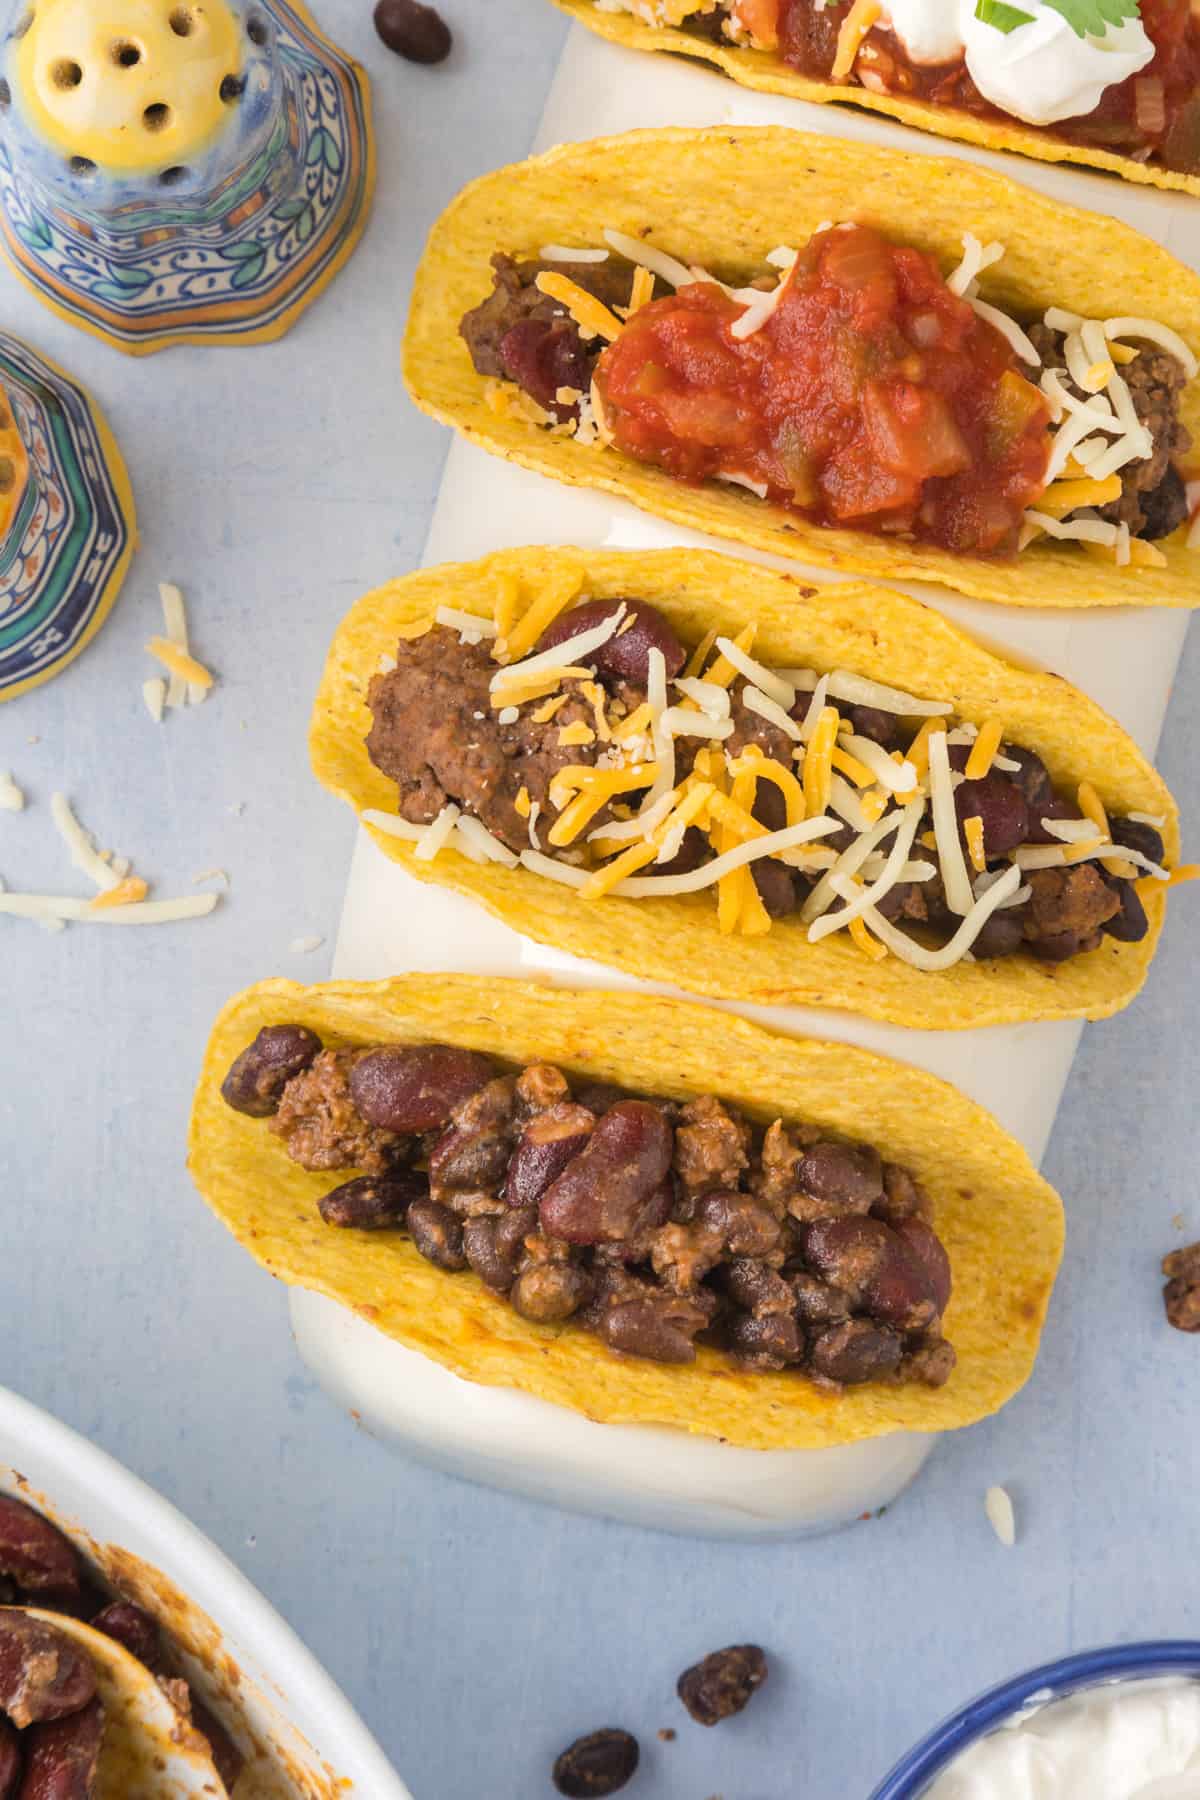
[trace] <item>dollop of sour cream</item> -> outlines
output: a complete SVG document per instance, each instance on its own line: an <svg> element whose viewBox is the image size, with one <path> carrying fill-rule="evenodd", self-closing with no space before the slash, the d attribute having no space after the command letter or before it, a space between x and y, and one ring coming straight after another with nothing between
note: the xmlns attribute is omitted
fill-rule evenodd
<svg viewBox="0 0 1200 1800"><path fill-rule="evenodd" d="M1200 1681L1172 1678L1102 1685L1022 1715L972 1746L931 1785L926 1800L1194 1800L1200 1800Z"/></svg>
<svg viewBox="0 0 1200 1800"><path fill-rule="evenodd" d="M1079 37L1062 14L1043 0L1014 0L1032 18L1006 33L976 17L975 0L889 0L881 19L899 39L911 61L917 64L951 63L964 55L968 72L983 97L999 109L1027 123L1043 126L1088 114L1097 107L1106 89L1141 71L1153 58L1156 50L1139 18L1109 28L1104 35Z"/></svg>

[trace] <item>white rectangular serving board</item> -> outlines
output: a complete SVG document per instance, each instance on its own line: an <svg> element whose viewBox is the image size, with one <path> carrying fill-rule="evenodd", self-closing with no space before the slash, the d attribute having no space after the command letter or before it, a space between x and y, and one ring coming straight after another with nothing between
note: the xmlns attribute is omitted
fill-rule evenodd
<svg viewBox="0 0 1200 1800"><path fill-rule="evenodd" d="M751 93L710 72L679 60L618 49L576 26L571 32L544 114L537 147L648 126L783 125L911 152L968 157L1059 198L1122 219L1200 267L1200 207L1188 200L1093 175L944 143L855 111ZM382 855L364 831L354 853L334 966L338 979L376 979L412 970L489 973L608 987L648 984L531 942L458 896L416 881ZM637 549L683 544L721 549L831 582L837 574L761 555L659 521L607 496L565 488L456 441L449 457L423 560L425 564L469 559L497 548L538 543ZM1188 622L1187 612L1026 610L970 602L918 584L899 584L1003 650L1068 677L1121 720L1148 753L1155 752ZM879 1024L834 1010L730 1006L779 1029L839 1039L897 1056L951 1080L994 1113L1041 1160L1082 1029L1071 1022L930 1033Z"/></svg>

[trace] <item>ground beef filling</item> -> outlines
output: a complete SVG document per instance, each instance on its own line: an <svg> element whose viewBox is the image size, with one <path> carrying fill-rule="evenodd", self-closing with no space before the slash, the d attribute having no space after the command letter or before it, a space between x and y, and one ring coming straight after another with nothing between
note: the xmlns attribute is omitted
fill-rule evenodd
<svg viewBox="0 0 1200 1800"><path fill-rule="evenodd" d="M419 637L398 642L395 668L372 678L367 698L374 720L366 743L372 763L397 784L400 816L412 824L430 824L448 802L476 817L513 852L549 848L545 832L557 815L550 800L550 784L558 769L612 755L606 743L562 745L561 727L596 720L583 677L564 681L565 704L548 720L537 720L545 701L526 702L506 725L491 706L488 683L497 670L486 643L464 643L452 629L436 625ZM1097 948L1105 935L1128 943L1141 940L1149 926L1134 880L1117 877L1093 861L1034 871L1028 877L1029 898L992 914L972 948L976 957L990 958L1022 952L1054 964ZM1004 743L999 761L984 778L960 783L955 792L959 821L980 817L989 868L1007 868L1006 855L1021 846L1053 844L1042 820L1079 820L1078 807L1056 790L1043 762L1032 751ZM628 600L634 626L593 654L596 676L614 716L628 715L645 699L649 647L662 649L669 678L680 672L688 654L663 616L642 601ZM888 919L934 945L947 943L962 922L948 907L940 877L897 885L879 907ZM791 767L794 744L782 728L745 706L741 680L731 690L732 731L722 746L734 758L753 742L769 758ZM804 904L815 879L772 858L751 865L762 903L773 918L785 917ZM862 706L845 712L855 732L891 750L905 751L921 722ZM1114 842L1161 863L1165 848L1158 830L1142 821L1114 818L1109 821ZM589 601L561 615L538 642L546 649L607 616L618 603ZM692 829L674 861L645 868L643 875L681 872L713 854L704 835ZM779 791L762 782L754 811L772 831L785 824ZM684 779L701 738L677 739L677 780ZM952 767L963 772L971 745L949 746ZM838 851L847 847L854 835L849 826L823 842ZM370 1145L356 1166L379 1168ZM810 702L802 692L792 712L799 720ZM919 828L916 855L931 824L928 815ZM569 848L570 860L580 862L586 851L577 844ZM611 815L606 809L588 829L598 829ZM636 807L641 796L632 793L622 802Z"/></svg>
<svg viewBox="0 0 1200 1800"><path fill-rule="evenodd" d="M329 1048L302 1026L266 1027L233 1065L222 1092L241 1111L259 1065L306 1059L282 1087L269 1127L302 1166L319 1171L363 1169L363 1150L375 1159L377 1173L357 1174L321 1201L321 1217L343 1229L406 1229L420 1253L448 1272L472 1271L526 1319L547 1325L572 1320L619 1353L670 1363L691 1362L697 1341L721 1348L742 1367L766 1370L793 1368L832 1387L881 1380L944 1384L956 1361L940 1327L951 1289L950 1265L919 1186L907 1169L885 1163L871 1146L846 1143L811 1127L777 1120L764 1128L708 1094L682 1104L587 1083L545 1064L510 1072L482 1057L446 1046Z"/></svg>
<svg viewBox="0 0 1200 1800"><path fill-rule="evenodd" d="M596 364L606 344L600 337L586 338L565 308L536 289L536 277L542 270L557 270L616 311L629 299L634 265L613 253L603 263L556 263L520 261L500 252L493 256L494 288L491 295L462 319L460 329L478 373L512 381L559 423L579 418L578 401L557 399L559 392L588 395ZM1187 378L1179 359L1155 346L1148 346L1119 371L1129 387L1137 416L1154 437L1154 454L1120 469L1121 497L1096 511L1096 517L1128 525L1131 535L1150 540L1166 538L1188 519L1185 484L1176 461L1191 447L1191 436L1179 419L1180 400ZM1026 329L1048 367L1061 367L1063 335L1037 322ZM657 282L656 293L669 291Z"/></svg>

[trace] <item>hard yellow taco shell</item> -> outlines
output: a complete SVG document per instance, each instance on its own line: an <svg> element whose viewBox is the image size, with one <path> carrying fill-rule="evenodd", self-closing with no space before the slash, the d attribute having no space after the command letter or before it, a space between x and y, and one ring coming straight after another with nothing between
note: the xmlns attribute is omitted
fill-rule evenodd
<svg viewBox="0 0 1200 1800"><path fill-rule="evenodd" d="M1132 182L1200 195L1200 177L1148 163L1096 146L1064 143L1014 119L982 118L958 108L877 92L865 87L819 80L787 67L776 53L702 38L675 25L653 26L628 12L603 10L591 0L553 0L560 9L609 41L637 50L664 52L703 61L746 88L814 103L840 103L889 116L917 129L989 150L1014 152L1046 162L1065 163L1113 172Z"/></svg>
<svg viewBox="0 0 1200 1800"><path fill-rule="evenodd" d="M782 1037L719 1011L665 999L452 975L410 976L373 984L334 983L309 989L283 980L266 981L232 1000L216 1021L190 1121L190 1169L204 1197L242 1244L276 1277L342 1302L389 1336L474 1383L521 1390L605 1423L664 1424L756 1449L818 1449L899 1430L942 1431L970 1424L998 1409L1022 1386L1032 1368L1063 1243L1062 1204L1019 1146L983 1109L925 1072L842 1044ZM265 1122L237 1114L222 1102L219 1087L230 1065L263 1026L287 1021L305 1024L330 1045L445 1042L521 1063L542 1059L589 1077L676 1099L713 1092L762 1122L796 1118L875 1145L883 1156L905 1164L926 1188L953 1267L955 1288L944 1329L958 1351L958 1367L944 1389L874 1383L833 1397L795 1374L749 1373L703 1347L693 1365L672 1367L614 1356L589 1332L529 1324L471 1274L447 1275L426 1262L401 1233L340 1231L322 1224L316 1204L342 1177L308 1174L292 1161Z"/></svg>
<svg viewBox="0 0 1200 1800"><path fill-rule="evenodd" d="M1039 540L1010 561L967 557L866 532L823 528L730 484L687 485L598 443L589 446L536 426L475 372L458 328L461 317L491 292L490 256L497 250L528 258L548 244L603 247L605 227L624 231L724 278L760 265L770 249L805 241L822 221L859 220L935 255L947 273L961 261L963 232L1005 244L1005 259L983 276L983 298L1030 319L1053 305L1102 319L1138 315L1170 326L1200 354L1200 276L1127 225L1043 198L1000 176L970 166L778 129L648 130L561 148L477 180L459 195L435 226L415 280L404 352L405 379L416 404L492 452L569 485L600 489L679 524L794 559L889 579L925 579L992 602L1040 606L1200 605L1200 554L1186 550L1181 533L1162 544L1166 567L1117 568L1072 545ZM1182 420L1200 442L1200 382L1192 381L1182 397Z"/></svg>
<svg viewBox="0 0 1200 1800"><path fill-rule="evenodd" d="M539 549L499 552L478 562L432 568L391 583L359 600L334 637L309 729L316 777L358 810L397 813L397 787L369 761L364 741L372 720L365 700L369 681L400 638L425 629L439 604L488 615L498 575L515 573L528 600L572 559L582 568L586 597L638 597L660 608L688 647L713 627L731 635L756 620L755 656L770 665L846 669L931 699L947 698L958 718L978 724L998 714L1009 740L1041 754L1055 780L1072 793L1082 780L1094 784L1108 810L1161 815L1168 863L1179 855L1178 811L1164 782L1110 716L1059 677L1010 665L919 602L863 583L815 588L719 554L678 550L642 553ZM1024 956L960 963L942 973L923 973L891 956L873 963L841 932L812 945L798 918L779 920L764 937L720 936L712 891L663 898L580 900L576 891L529 870L476 863L445 849L432 862L416 860L413 844L369 826L382 851L417 877L469 895L510 926L537 941L697 993L747 1002L841 1007L911 1027L951 1029L1043 1019L1108 1016L1133 1000L1145 978L1165 916L1166 895L1154 894L1145 901L1151 929L1139 944L1104 938L1100 948L1055 966Z"/></svg>

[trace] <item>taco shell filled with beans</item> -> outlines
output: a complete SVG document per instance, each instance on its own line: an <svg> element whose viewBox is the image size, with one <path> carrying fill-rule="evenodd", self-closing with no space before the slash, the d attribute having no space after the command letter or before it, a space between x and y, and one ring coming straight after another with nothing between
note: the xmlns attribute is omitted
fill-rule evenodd
<svg viewBox="0 0 1200 1800"><path fill-rule="evenodd" d="M755 1449L822 1448L898 1430L951 1430L991 1414L1018 1390L1031 1371L1063 1243L1062 1205L1018 1144L982 1109L933 1076L846 1045L783 1037L731 1016L672 1000L470 977L413 975L375 984L263 982L228 1003L211 1036L190 1122L190 1169L203 1196L238 1239L273 1276L335 1299L399 1342L474 1383L520 1390L602 1422L665 1424Z"/></svg>
<svg viewBox="0 0 1200 1800"><path fill-rule="evenodd" d="M1159 936L1180 850L1176 807L1164 783L1115 721L1061 678L1013 666L916 601L859 583L816 589L714 553L527 549L418 572L364 597L336 633L314 709L309 742L317 778L354 807L383 851L416 877L464 893L532 940L698 993L748 1002L842 1007L915 1028L943 1029L1115 1013L1139 992Z"/></svg>
<svg viewBox="0 0 1200 1800"><path fill-rule="evenodd" d="M1200 426L1200 277L1127 225L1050 201L986 170L773 128L646 131L561 148L485 177L463 191L435 226L415 280L403 361L416 404L495 454L570 485L600 489L678 524L784 556L884 579L928 580L990 602L1060 607L1200 604L1200 560L1188 483L1192 440Z"/></svg>

